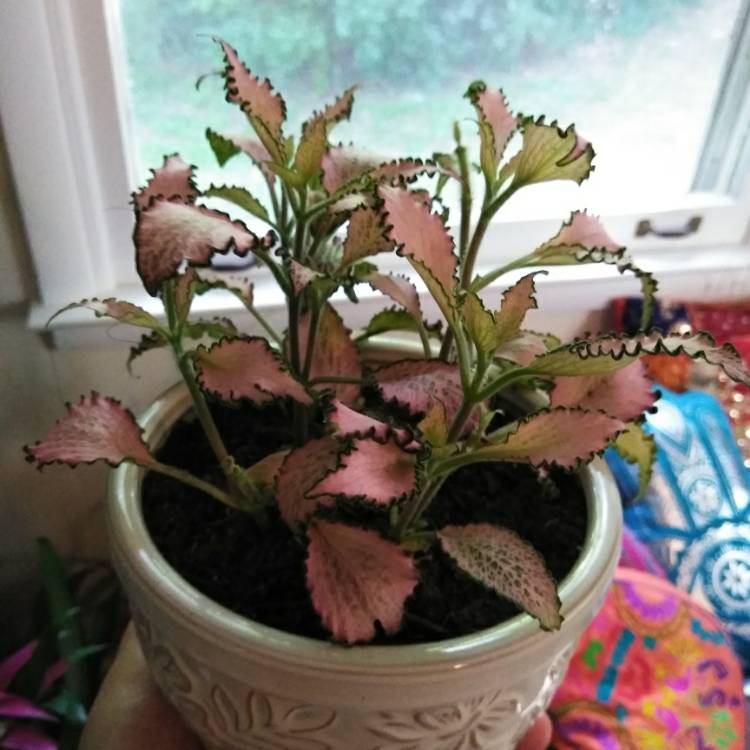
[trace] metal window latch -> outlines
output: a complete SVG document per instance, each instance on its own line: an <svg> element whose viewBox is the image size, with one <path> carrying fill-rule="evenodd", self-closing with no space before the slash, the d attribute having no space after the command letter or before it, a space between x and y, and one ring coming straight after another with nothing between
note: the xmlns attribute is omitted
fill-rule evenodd
<svg viewBox="0 0 750 750"><path fill-rule="evenodd" d="M701 225L703 217L699 215L693 216L681 227L660 230L655 228L652 224L650 219L644 219L638 222L635 233L635 237L642 237L650 234L662 238L680 238L688 236L697 232Z"/></svg>

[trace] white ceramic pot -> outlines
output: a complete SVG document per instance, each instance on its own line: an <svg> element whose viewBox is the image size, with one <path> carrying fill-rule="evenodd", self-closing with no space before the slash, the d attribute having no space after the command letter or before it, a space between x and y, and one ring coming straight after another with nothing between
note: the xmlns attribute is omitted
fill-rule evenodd
<svg viewBox="0 0 750 750"><path fill-rule="evenodd" d="M149 536L141 512L140 491L143 471L127 464L112 472L108 513L113 559L131 603L138 634L156 682L209 750L510 750L548 703L563 676L574 645L599 608L610 582L618 559L622 526L619 495L604 462L597 460L581 472L589 519L586 541L578 562L559 588L565 620L559 632L543 632L532 618L522 614L497 626L469 636L419 645L346 647L296 636L250 621L213 602L181 578L162 557ZM174 423L190 406L185 388L176 386L155 402L140 420L152 445L160 445Z"/></svg>

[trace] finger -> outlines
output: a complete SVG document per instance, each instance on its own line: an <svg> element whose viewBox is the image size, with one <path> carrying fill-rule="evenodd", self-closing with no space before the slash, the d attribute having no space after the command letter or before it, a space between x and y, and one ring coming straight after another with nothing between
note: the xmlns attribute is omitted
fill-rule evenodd
<svg viewBox="0 0 750 750"><path fill-rule="evenodd" d="M544 712L523 738L518 746L517 750L544 750L549 746L552 736L552 724L548 715Z"/></svg>
<svg viewBox="0 0 750 750"><path fill-rule="evenodd" d="M140 750L144 748L158 748L162 750L201 750L200 744L184 726L174 709L164 699L148 673L144 658L131 623L126 631L113 664L103 683L91 712L78 750Z"/></svg>

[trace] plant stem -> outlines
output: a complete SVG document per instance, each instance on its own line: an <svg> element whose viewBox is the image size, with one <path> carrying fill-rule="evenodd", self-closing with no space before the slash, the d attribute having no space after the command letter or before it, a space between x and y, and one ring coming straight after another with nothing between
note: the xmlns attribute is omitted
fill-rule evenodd
<svg viewBox="0 0 750 750"><path fill-rule="evenodd" d="M431 359L432 355L432 348L429 339L428 333L422 320L417 320L417 329L422 345L425 359Z"/></svg>
<svg viewBox="0 0 750 750"><path fill-rule="evenodd" d="M222 491L213 485L179 468L167 465L160 462L155 462L147 467L148 469L177 480L209 495L226 505L233 508L239 508L233 500L230 495Z"/></svg>
<svg viewBox="0 0 750 750"><path fill-rule="evenodd" d="M533 264L533 253L512 262L483 276L476 277L472 282L469 288L471 292L477 293L492 283L497 279L509 272L518 269L526 267Z"/></svg>
<svg viewBox="0 0 750 750"><path fill-rule="evenodd" d="M410 528L421 516L439 490L443 483L444 479L439 479L428 482L423 492L413 497L407 504L394 529L394 535L396 539L400 541L404 539Z"/></svg>
<svg viewBox="0 0 750 750"><path fill-rule="evenodd" d="M497 379L489 383L477 393L477 400L483 401L491 397L517 380L528 377L534 373L522 367L507 371L497 378Z"/></svg>
<svg viewBox="0 0 750 750"><path fill-rule="evenodd" d="M464 261L468 247L470 227L472 199L470 176L466 150L464 146L459 144L455 151L457 157L461 179L461 207L459 257L462 265Z"/></svg>
<svg viewBox="0 0 750 750"><path fill-rule="evenodd" d="M321 306L316 296L310 315L310 325L308 331L308 339L306 343L305 358L302 373L303 379L308 379L313 360L314 348L319 326L321 315Z"/></svg>
<svg viewBox="0 0 750 750"><path fill-rule="evenodd" d="M252 305L246 305L247 309L250 313L264 329L271 339L272 338L281 349L283 349L283 340L279 333L272 327L261 313Z"/></svg>

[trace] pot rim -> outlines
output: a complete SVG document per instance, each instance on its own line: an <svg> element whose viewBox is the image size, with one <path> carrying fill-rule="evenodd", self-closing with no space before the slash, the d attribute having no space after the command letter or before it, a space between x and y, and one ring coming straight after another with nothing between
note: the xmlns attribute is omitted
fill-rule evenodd
<svg viewBox="0 0 750 750"><path fill-rule="evenodd" d="M140 490L145 469L124 462L110 473L107 518L115 564L133 572L137 578L137 585L150 589L151 599L194 633L212 631L223 648L231 648L239 654L257 650L261 658L313 665L325 664L327 669L378 672L417 665L427 668L451 662L456 666L496 658L498 649L508 653L532 650L556 634L543 632L535 619L523 613L490 628L471 634L444 640L411 645L346 646L295 635L255 622L220 605L200 592L179 575L162 556L150 536L141 513ZM575 628L577 622L603 593L598 581L611 579L618 559L622 528L619 494L609 469L601 458L597 458L579 471L587 501L588 526L583 548L576 563L559 587L564 619L562 630ZM154 401L139 419L146 440L158 445L178 418L189 408L190 400L185 384L179 382Z"/></svg>

